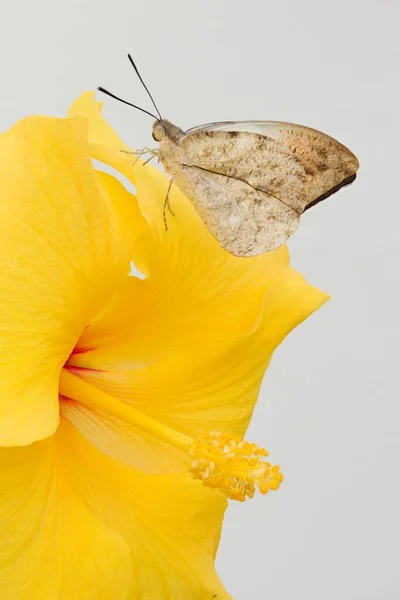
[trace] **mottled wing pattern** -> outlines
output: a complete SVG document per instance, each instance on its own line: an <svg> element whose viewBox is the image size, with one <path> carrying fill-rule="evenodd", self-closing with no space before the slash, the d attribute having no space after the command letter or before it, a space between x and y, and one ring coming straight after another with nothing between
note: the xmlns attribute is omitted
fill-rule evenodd
<svg viewBox="0 0 400 600"><path fill-rule="evenodd" d="M255 133L222 131L199 131L198 133L186 135L180 140L181 155L185 160L187 165L216 173L242 181L257 190L273 196L284 204L301 214L307 203L307 178L304 168L291 151L281 143L266 136Z"/></svg>
<svg viewBox="0 0 400 600"><path fill-rule="evenodd" d="M257 255L280 246L291 236L297 227L300 213L263 191L257 190L246 182L197 167L185 166L183 172L178 180L178 184L191 198L193 203L201 218L211 233L220 243L223 247L234 255L248 257Z"/></svg>
<svg viewBox="0 0 400 600"><path fill-rule="evenodd" d="M256 133L216 132L209 131L186 136L179 142L183 172L175 181L188 194L209 230L228 251L238 256L253 256L283 245L297 227L299 218L307 202L306 176L304 169L292 152L274 140ZM184 180L190 180L189 187Z"/></svg>
<svg viewBox="0 0 400 600"><path fill-rule="evenodd" d="M359 166L358 160L347 148L331 137L319 131L303 126L288 123L268 121L245 121L241 122L212 123L195 128L187 132L184 140L188 140L192 137L209 132L250 133L266 136L286 148L298 161L304 169L306 177L307 201L304 210L329 196L354 180Z"/></svg>

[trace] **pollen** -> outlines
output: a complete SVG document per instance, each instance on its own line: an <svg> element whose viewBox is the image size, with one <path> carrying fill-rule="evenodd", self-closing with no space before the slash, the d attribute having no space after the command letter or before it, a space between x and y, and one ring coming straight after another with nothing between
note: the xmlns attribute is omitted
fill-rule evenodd
<svg viewBox="0 0 400 600"><path fill-rule="evenodd" d="M189 454L192 459L190 470L194 478L201 480L205 486L222 491L228 498L242 502L253 497L257 489L264 495L271 490L277 490L283 480L283 476L278 466L271 466L271 463L263 459L268 458L268 452L263 448L253 443L212 431L197 438L191 446Z"/></svg>

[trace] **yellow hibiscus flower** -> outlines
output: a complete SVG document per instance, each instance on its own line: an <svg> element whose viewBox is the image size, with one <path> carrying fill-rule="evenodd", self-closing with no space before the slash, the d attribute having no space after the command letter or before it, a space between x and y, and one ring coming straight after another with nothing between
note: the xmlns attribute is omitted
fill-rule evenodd
<svg viewBox="0 0 400 600"><path fill-rule="evenodd" d="M91 92L76 100L67 119L29 117L0 136L0 344L0 593L2 600L225 600L230 598L213 569L227 497L251 497L256 486L264 493L279 486L281 474L264 460L264 451L242 440L254 407L263 375L274 350L289 331L325 302L326 297L290 268L286 248L254 259L238 259L224 252L206 230L188 201L174 188L170 199L177 217L170 219L168 232L163 231L162 206L168 181L157 169L137 163L120 151L126 147L103 119ZM111 165L136 185L136 198L114 176L93 170L93 157ZM129 276L131 260L145 277Z"/></svg>

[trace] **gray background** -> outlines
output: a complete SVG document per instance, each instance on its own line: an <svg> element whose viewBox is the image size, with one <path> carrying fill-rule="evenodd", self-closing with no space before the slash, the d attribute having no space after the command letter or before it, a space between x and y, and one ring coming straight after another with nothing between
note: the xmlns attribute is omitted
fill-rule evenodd
<svg viewBox="0 0 400 600"><path fill-rule="evenodd" d="M146 107L150 106L124 55L133 53L164 114L184 128L215 120L263 118L296 122L321 129L348 145L360 159L361 169L357 183L306 214L299 231L290 243L293 264L314 284L333 295L330 303L292 334L277 352L268 372L248 438L265 444L282 465L286 478L280 493L229 508L217 563L220 575L236 600L260 599L287 600L398 600L400 596L399 542L399 424L398 387L399 225L398 174L399 48L400 4L394 0L212 1L149 0L91 1L17 0L3 5L0 41L1 69L1 130L28 113L63 115L69 104L82 91L101 84ZM149 118L110 100L106 102L106 116L134 148L151 143Z"/></svg>

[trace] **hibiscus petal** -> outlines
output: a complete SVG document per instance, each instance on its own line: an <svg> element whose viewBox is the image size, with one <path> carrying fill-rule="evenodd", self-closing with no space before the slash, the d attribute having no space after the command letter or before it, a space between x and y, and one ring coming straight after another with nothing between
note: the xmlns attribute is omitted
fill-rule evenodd
<svg viewBox="0 0 400 600"><path fill-rule="evenodd" d="M118 224L117 228L113 232L113 237L111 250L121 254L121 257L130 262L133 257L134 248L137 240L147 229L147 224L140 212L136 198L114 177L102 171L96 171L98 181L103 191L106 195L111 209L115 214L111 217L116 220ZM99 264L100 269L102 272L103 266Z"/></svg>
<svg viewBox="0 0 400 600"><path fill-rule="evenodd" d="M119 165L118 170L123 174L132 180L133 174L132 165L133 159L125 152L130 152L130 148L125 144L103 118L101 114L103 103L95 101L93 92L87 91L82 94L72 104L68 112L69 116L83 115L87 118L89 127L88 134L92 158L111 165Z"/></svg>
<svg viewBox="0 0 400 600"><path fill-rule="evenodd" d="M201 483L193 480L187 475L149 476L129 468L99 452L70 425L65 424L60 433L69 458L67 465L69 478L76 494L96 517L111 529L125 539L131 549L132 561L132 584L128 598L132 600L186 600L211 599L217 594L218 600L228 600L229 596L224 590L214 569L214 559L218 543L226 501L222 495L205 488Z"/></svg>
<svg viewBox="0 0 400 600"><path fill-rule="evenodd" d="M128 274L136 230L140 233L135 212L125 208L121 216L106 194L110 186L101 175L101 183L108 188L103 190L92 167L87 141L87 124L84 118L62 119L31 117L18 122L12 129L0 136L0 157L2 165L0 172L0 336L1 342L0 365L0 445L24 445L53 433L59 421L58 394L59 373L81 333ZM125 204L129 193L118 183ZM112 184L114 198L117 184Z"/></svg>
<svg viewBox="0 0 400 600"><path fill-rule="evenodd" d="M131 552L127 541L106 523L94 515L77 494L68 478L66 466L70 459L67 453L69 449L58 434L54 436L25 447L0 449L0 506L1 528L0 563L0 587L2 600L104 600L110 598L117 600L127 600L132 574ZM74 463L74 467L78 470L82 467Z"/></svg>
<svg viewBox="0 0 400 600"><path fill-rule="evenodd" d="M149 476L141 474L101 454L70 425L62 419L59 429L53 438L39 442L30 447L0 450L0 463L3 475L0 481L0 499L2 522L2 542L0 550L0 586L4 600L69 600L73 598L85 600L188 600L209 599L228 600L229 596L224 590L215 572L214 562L226 501L221 494L208 490L188 476Z"/></svg>

